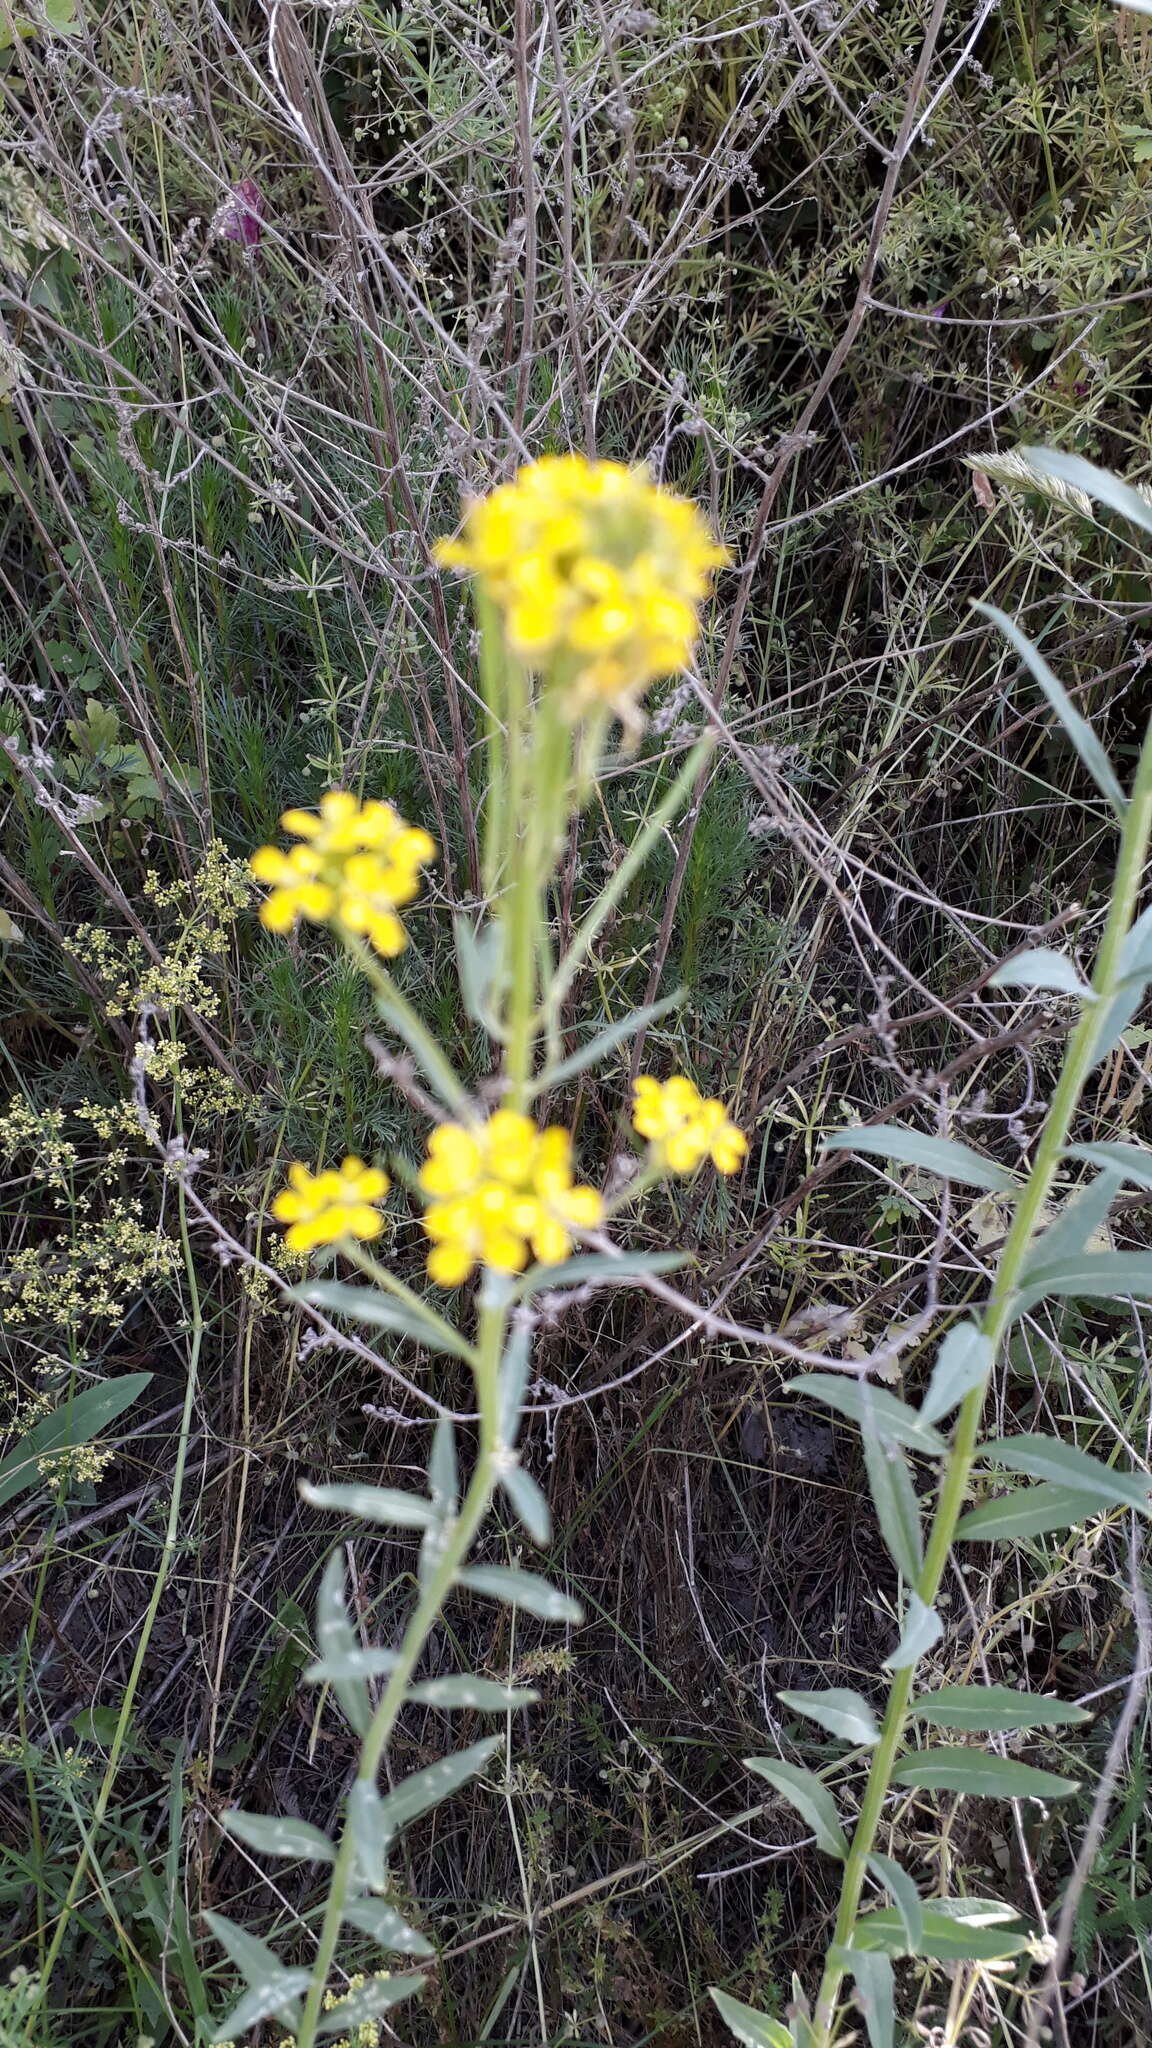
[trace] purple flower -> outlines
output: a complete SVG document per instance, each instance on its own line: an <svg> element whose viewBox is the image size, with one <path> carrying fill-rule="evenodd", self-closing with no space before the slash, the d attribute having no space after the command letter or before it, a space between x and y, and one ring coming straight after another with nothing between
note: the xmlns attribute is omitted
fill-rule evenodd
<svg viewBox="0 0 1152 2048"><path fill-rule="evenodd" d="M218 211L215 221L216 232L224 239L249 247L259 245L262 235L263 195L253 180L245 178L233 186L228 197Z"/></svg>

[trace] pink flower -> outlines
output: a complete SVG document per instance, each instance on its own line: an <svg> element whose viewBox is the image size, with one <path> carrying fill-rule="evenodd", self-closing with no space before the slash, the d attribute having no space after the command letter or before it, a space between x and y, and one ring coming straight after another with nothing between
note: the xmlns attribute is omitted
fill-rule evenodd
<svg viewBox="0 0 1152 2048"><path fill-rule="evenodd" d="M244 178L232 187L230 194L218 211L215 222L216 232L224 239L249 247L259 245L262 235L263 195L253 180Z"/></svg>

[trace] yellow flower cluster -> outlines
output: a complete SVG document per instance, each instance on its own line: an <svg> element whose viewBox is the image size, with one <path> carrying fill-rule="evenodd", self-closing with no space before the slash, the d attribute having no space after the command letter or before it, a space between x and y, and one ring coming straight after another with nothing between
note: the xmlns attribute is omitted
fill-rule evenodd
<svg viewBox="0 0 1152 2048"><path fill-rule="evenodd" d="M550 668L567 684L574 711L599 701L627 711L632 698L655 679L686 667L698 634L698 606L710 589L710 572L729 558L713 540L696 505L653 484L644 470L570 454L550 457L521 469L514 480L468 506L461 536L437 546L439 562L474 573L502 614L509 647L529 668Z"/></svg>
<svg viewBox="0 0 1152 2048"><path fill-rule="evenodd" d="M729 1174L737 1171L748 1149L746 1136L730 1119L722 1101L702 1098L693 1081L678 1075L663 1083L650 1076L640 1076L634 1084L634 1129L651 1142L655 1163L676 1174L691 1174L709 1157L719 1172Z"/></svg>
<svg viewBox="0 0 1152 2048"><path fill-rule="evenodd" d="M291 809L281 819L282 827L300 842L287 853L266 845L253 854L250 868L257 879L272 886L259 914L267 928L287 933L300 917L317 924L329 923L366 938L377 952L389 958L402 952L408 940L397 910L417 897L420 884L419 869L435 857L436 846L427 832L406 824L388 802L370 801L362 807L351 793L330 790L321 799L319 814Z"/></svg>
<svg viewBox="0 0 1152 2048"><path fill-rule="evenodd" d="M543 1264L558 1264L572 1251L574 1233L597 1227L604 1216L602 1198L592 1187L574 1185L571 1136L562 1126L539 1130L529 1117L499 1109L482 1125L441 1124L430 1136L427 1159L419 1174L419 1186L430 1198L423 1224L434 1245L427 1262L430 1278L449 1287L466 1280L478 1263L507 1274L523 1270L530 1253Z"/></svg>
<svg viewBox="0 0 1152 2048"><path fill-rule="evenodd" d="M368 1240L378 1236L383 1227L383 1219L375 1205L387 1194L390 1184L387 1174L377 1169L366 1167L358 1157L347 1156L339 1169L327 1169L315 1175L299 1162L289 1167L289 1186L276 1197L271 1209L277 1220L289 1225L284 1241L291 1251L305 1252L347 1237Z"/></svg>

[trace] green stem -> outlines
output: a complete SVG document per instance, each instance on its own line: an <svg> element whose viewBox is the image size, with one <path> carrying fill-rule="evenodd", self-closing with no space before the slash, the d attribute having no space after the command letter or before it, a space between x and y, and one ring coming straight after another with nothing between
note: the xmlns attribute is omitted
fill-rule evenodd
<svg viewBox="0 0 1152 2048"><path fill-rule="evenodd" d="M439 1561L423 1587L404 1634L396 1664L362 1742L357 1779L373 1785L414 1672L445 1601L485 1519L497 1481L499 1370L507 1329L508 1308L481 1305L475 1377L480 1423L480 1442L473 1474L458 1516L449 1527ZM296 2041L296 2048L313 2048L327 1983L335 1955L343 1912L354 1873L355 1849L351 1828L346 1824L335 1861L308 1995Z"/></svg>
<svg viewBox="0 0 1152 2048"><path fill-rule="evenodd" d="M1133 918L1152 834L1152 725L1148 726L1124 820L1112 898L1091 982L1096 1000L1085 1003L1069 1044L1027 1181L1020 1194L1003 1250L993 1291L979 1326L991 1345L991 1365L1015 1313L1015 1293L1085 1085L1094 1064L1101 1018L1120 979L1121 950ZM842 1950L851 1943L865 1878L893 1768L903 1738L914 1677L914 1666L893 1675L880 1740L873 1753L868 1781L846 1863L832 1947ZM946 1570L977 1447L988 1378L967 1395L959 1411L916 1592L926 1606L934 1605ZM841 1987L847 1972L843 1963L828 1961L820 1984L815 2021L816 2048L831 2048Z"/></svg>

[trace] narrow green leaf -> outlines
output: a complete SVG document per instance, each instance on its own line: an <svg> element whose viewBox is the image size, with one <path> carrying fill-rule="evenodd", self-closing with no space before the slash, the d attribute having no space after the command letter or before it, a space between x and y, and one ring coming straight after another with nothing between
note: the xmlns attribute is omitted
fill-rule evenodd
<svg viewBox="0 0 1152 2048"><path fill-rule="evenodd" d="M153 1379L152 1373L132 1373L86 1388L26 1430L15 1450L0 1461L0 1506L35 1486L51 1483L52 1471L58 1456L88 1443L136 1401ZM39 1461L44 1460L47 1469L41 1473Z"/></svg>
<svg viewBox="0 0 1152 2048"><path fill-rule="evenodd" d="M331 1510L376 1523L423 1530L441 1521L431 1502L396 1489L371 1486L366 1484L343 1484L315 1486L305 1482L300 1485L301 1498L314 1507Z"/></svg>
<svg viewBox="0 0 1152 2048"><path fill-rule="evenodd" d="M222 1825L235 1837L260 1853L272 1856L323 1862L334 1862L335 1852L332 1841L318 1828L298 1818L265 1816L234 1809L221 1814Z"/></svg>
<svg viewBox="0 0 1152 2048"><path fill-rule="evenodd" d="M538 1484L523 1467L516 1465L501 1472L500 1483L518 1519L535 1544L542 1547L549 1543L552 1531L551 1513L548 1502Z"/></svg>
<svg viewBox="0 0 1152 2048"><path fill-rule="evenodd" d="M821 1850L842 1860L847 1855L847 1844L832 1794L819 1778L808 1770L773 1759L745 1759L747 1768L763 1778L794 1807L814 1834Z"/></svg>
<svg viewBox="0 0 1152 2048"><path fill-rule="evenodd" d="M838 1738L853 1744L872 1746L879 1740L880 1731L872 1709L860 1695L851 1689L831 1688L824 1690L780 1692L776 1697L784 1706L819 1725Z"/></svg>
<svg viewBox="0 0 1152 2048"><path fill-rule="evenodd" d="M419 1682L412 1687L406 1697L412 1701L444 1709L469 1709L504 1712L519 1709L536 1702L540 1696L535 1690L514 1688L474 1675L453 1675Z"/></svg>
<svg viewBox="0 0 1152 2048"><path fill-rule="evenodd" d="M943 1456L947 1449L946 1441L916 1410L868 1382L849 1377L823 1373L806 1373L785 1384L784 1392L803 1394L818 1400L861 1425L867 1410L881 1440L915 1450L927 1455Z"/></svg>
<svg viewBox="0 0 1152 2048"><path fill-rule="evenodd" d="M870 1491L883 1538L890 1555L907 1583L914 1583L919 1577L923 1560L922 1537L918 1501L904 1454L898 1446L883 1441L875 1426L869 1405L866 1400L863 1405L862 1428L865 1461Z"/></svg>
<svg viewBox="0 0 1152 2048"><path fill-rule="evenodd" d="M1037 1434L1025 1434L984 1442L976 1453L982 1461L1086 1493L1092 1499L1131 1507L1142 1513L1152 1512L1152 1479L1145 1473L1121 1471L1054 1437Z"/></svg>
<svg viewBox="0 0 1152 2048"><path fill-rule="evenodd" d="M517 1442L531 1357L533 1331L531 1321L525 1316L522 1320L514 1321L501 1362L499 1382L499 1442L504 1449L512 1450Z"/></svg>
<svg viewBox="0 0 1152 2048"><path fill-rule="evenodd" d="M972 1322L964 1322L950 1330L941 1344L933 1369L928 1388L919 1410L921 1420L926 1423L936 1423L959 1404L967 1394L987 1379L993 1364L993 1345Z"/></svg>
<svg viewBox="0 0 1152 2048"><path fill-rule="evenodd" d="M356 2030L406 2000L424 1992L427 1980L420 1974L411 1974L370 1978L324 2014L317 2024L317 2035L324 2036L339 2033L351 2039L357 2038Z"/></svg>
<svg viewBox="0 0 1152 2048"><path fill-rule="evenodd" d="M578 1603L544 1580L523 1570L494 1566L479 1566L462 1570L457 1576L457 1583L481 1594L521 1608L542 1619L579 1626L583 1621L583 1612Z"/></svg>
<svg viewBox="0 0 1152 2048"><path fill-rule="evenodd" d="M893 1768L893 1781L918 1789L954 1792L970 1796L985 1796L1003 1799L1020 1798L1059 1798L1077 1791L1079 1781L1062 1777L985 1751L954 1745L944 1745L915 1753Z"/></svg>
<svg viewBox="0 0 1152 2048"><path fill-rule="evenodd" d="M884 1662L884 1669L897 1670L912 1667L939 1640L943 1632L943 1625L934 1607L927 1606L914 1591L909 1592L902 1633L897 1647Z"/></svg>
<svg viewBox="0 0 1152 2048"><path fill-rule="evenodd" d="M515 1285L512 1298L522 1301L539 1292L611 1283L618 1284L649 1274L659 1275L676 1270L689 1262L689 1254L682 1252L647 1253L624 1251L617 1255L599 1254L578 1255L557 1265L533 1265Z"/></svg>
<svg viewBox="0 0 1152 2048"><path fill-rule="evenodd" d="M1066 1148L1067 1155L1112 1171L1121 1179L1141 1188L1152 1189L1152 1149L1120 1142L1073 1145Z"/></svg>
<svg viewBox="0 0 1152 2048"><path fill-rule="evenodd" d="M452 921L455 940L461 993L467 1015L492 1036L497 1036L493 1004L496 980L500 973L503 951L503 935L499 923L492 922L478 932L463 913L454 913Z"/></svg>
<svg viewBox="0 0 1152 2048"><path fill-rule="evenodd" d="M987 987L1020 987L1028 989L1042 989L1095 1000L1095 993L1068 956L1046 948L1039 948L1026 951L1003 963L989 978Z"/></svg>
<svg viewBox="0 0 1152 2048"><path fill-rule="evenodd" d="M295 1999L307 1990L311 1976L310 1970L288 1968L267 1944L224 1915L208 1911L203 1918L248 1985L248 1995L229 2017L229 2025L249 2005L252 2011L240 2024L250 2026L273 2014L285 2019L285 2024L295 2024L286 2015L295 2012ZM229 2037L219 2028L213 2038L225 2042Z"/></svg>
<svg viewBox="0 0 1152 2048"><path fill-rule="evenodd" d="M400 1914L381 1899L373 1897L347 1901L343 1908L343 1919L373 1939L381 1949L391 1952L423 1957L435 1954L434 1945L421 1933L407 1925Z"/></svg>
<svg viewBox="0 0 1152 2048"><path fill-rule="evenodd" d="M312 1972L305 1968L281 1969L277 1976L249 1989L211 2035L210 2041L230 2048L246 2031L273 2016L295 2033L303 2017L299 2000L309 1987Z"/></svg>
<svg viewBox="0 0 1152 2048"><path fill-rule="evenodd" d="M890 1894L903 1929L906 1953L913 1955L921 1952L924 1914L922 1901L914 1881L895 1859L874 1853L867 1858L868 1868Z"/></svg>
<svg viewBox="0 0 1152 2048"><path fill-rule="evenodd" d="M848 1151L879 1156L935 1173L944 1178L999 1194L1011 1194L1019 1191L1020 1183L1015 1176L963 1143L944 1139L896 1125L868 1125L832 1133L823 1139L825 1151Z"/></svg>
<svg viewBox="0 0 1152 2048"><path fill-rule="evenodd" d="M1148 532L1152 533L1152 506L1141 494L1111 472L1098 467L1075 455L1047 447L1027 446L1016 450L1015 454L1037 474L1052 477L1071 485ZM1143 12L1138 0L1122 0L1122 4Z"/></svg>
<svg viewBox="0 0 1152 2048"><path fill-rule="evenodd" d="M317 1636L321 1663L337 1667L341 1661L359 1650L360 1646L348 1620L345 1597L345 1563L343 1547L337 1547L325 1566L318 1591L317 1606ZM353 1730L360 1736L366 1735L371 1719L371 1707L366 1685L361 1678L334 1678L330 1681L334 1693Z"/></svg>
<svg viewBox="0 0 1152 2048"><path fill-rule="evenodd" d="M1152 1255L1144 1252L1078 1253L1055 1265L1030 1267L1022 1280L1015 1304L1015 1314L1023 1314L1044 1297L1152 1300Z"/></svg>
<svg viewBox="0 0 1152 2048"><path fill-rule="evenodd" d="M373 1647L365 1648L355 1645L339 1652L335 1652L307 1666L303 1674L308 1683L333 1683L354 1679L365 1679L391 1675L399 1660L397 1652Z"/></svg>
<svg viewBox="0 0 1152 2048"><path fill-rule="evenodd" d="M1060 723L1088 773L1119 819L1127 812L1127 802L1108 757L1092 727L1075 708L1068 694L1039 651L1008 615L992 605L977 602L972 608L992 621L1008 640L1025 664Z"/></svg>
<svg viewBox="0 0 1152 2048"><path fill-rule="evenodd" d="M599 1062L618 1046L680 1006L684 1000L687 990L679 989L670 996L631 1011L624 1017L603 1029L572 1054L541 1074L534 1085L533 1093L538 1094L549 1088L560 1085Z"/></svg>
<svg viewBox="0 0 1152 2048"><path fill-rule="evenodd" d="M440 1521L456 1513L459 1496L458 1463L454 1424L449 1416L441 1415L437 1420L433 1433L428 1472L429 1491L436 1511L435 1520Z"/></svg>
<svg viewBox="0 0 1152 2048"><path fill-rule="evenodd" d="M997 1499L986 1502L963 1517L957 1526L956 1539L963 1541L1021 1540L1057 1529L1079 1526L1101 1504L1092 1502L1086 1495L1062 1486L1040 1484L1017 1489Z"/></svg>
<svg viewBox="0 0 1152 2048"><path fill-rule="evenodd" d="M1103 1225L1119 1191L1120 1176L1108 1168L1071 1194L1057 1217L1029 1247L1020 1282L1021 1292L1028 1293L1034 1276L1049 1274L1056 1269L1075 1268L1082 1264L1084 1257L1096 1257L1085 1248Z"/></svg>
<svg viewBox="0 0 1152 2048"><path fill-rule="evenodd" d="M354 1845L356 1869L361 1882L374 1892L384 1892L387 1883L386 1856L392 1832L385 1818L384 1809L385 1803L374 1783L357 1777L353 1782L347 1801L348 1823Z"/></svg>
<svg viewBox="0 0 1152 2048"><path fill-rule="evenodd" d="M864 2017L871 2048L893 2048L895 2019L893 1970L889 1958L882 1952L861 1952L850 1949L846 1951L854 1980L856 2002Z"/></svg>
<svg viewBox="0 0 1152 2048"><path fill-rule="evenodd" d="M468 1341L431 1307L409 1303L377 1289L334 1282L314 1281L291 1291L289 1297L361 1325L409 1338L426 1348L474 1362L475 1353Z"/></svg>
<svg viewBox="0 0 1152 2048"><path fill-rule="evenodd" d="M908 1949L906 1928L897 1908L881 1908L860 1916L853 1933L854 1948L882 1950L893 1956L914 1953L929 1959L943 1961L962 1960L985 1961L1006 1960L1025 1951L1029 1945L1027 1935L955 1921L941 1910L941 1901L925 1902L919 1943L915 1951Z"/></svg>
<svg viewBox="0 0 1152 2048"><path fill-rule="evenodd" d="M916 1698L910 1709L911 1718L936 1726L964 1732L1000 1731L1045 1726L1079 1724L1091 1718L1083 1709L1059 1700L1021 1692L1002 1686L948 1685Z"/></svg>
<svg viewBox="0 0 1152 2048"><path fill-rule="evenodd" d="M495 1735L447 1756L408 1777L381 1800L379 1807L380 1821L387 1839L393 1838L401 1829L449 1796L481 1771L502 1744L503 1736Z"/></svg>
<svg viewBox="0 0 1152 2048"><path fill-rule="evenodd" d="M713 1987L709 1992L723 2020L735 2037L748 2048L791 2048L792 2038L787 2025L740 2002L721 1990Z"/></svg>

